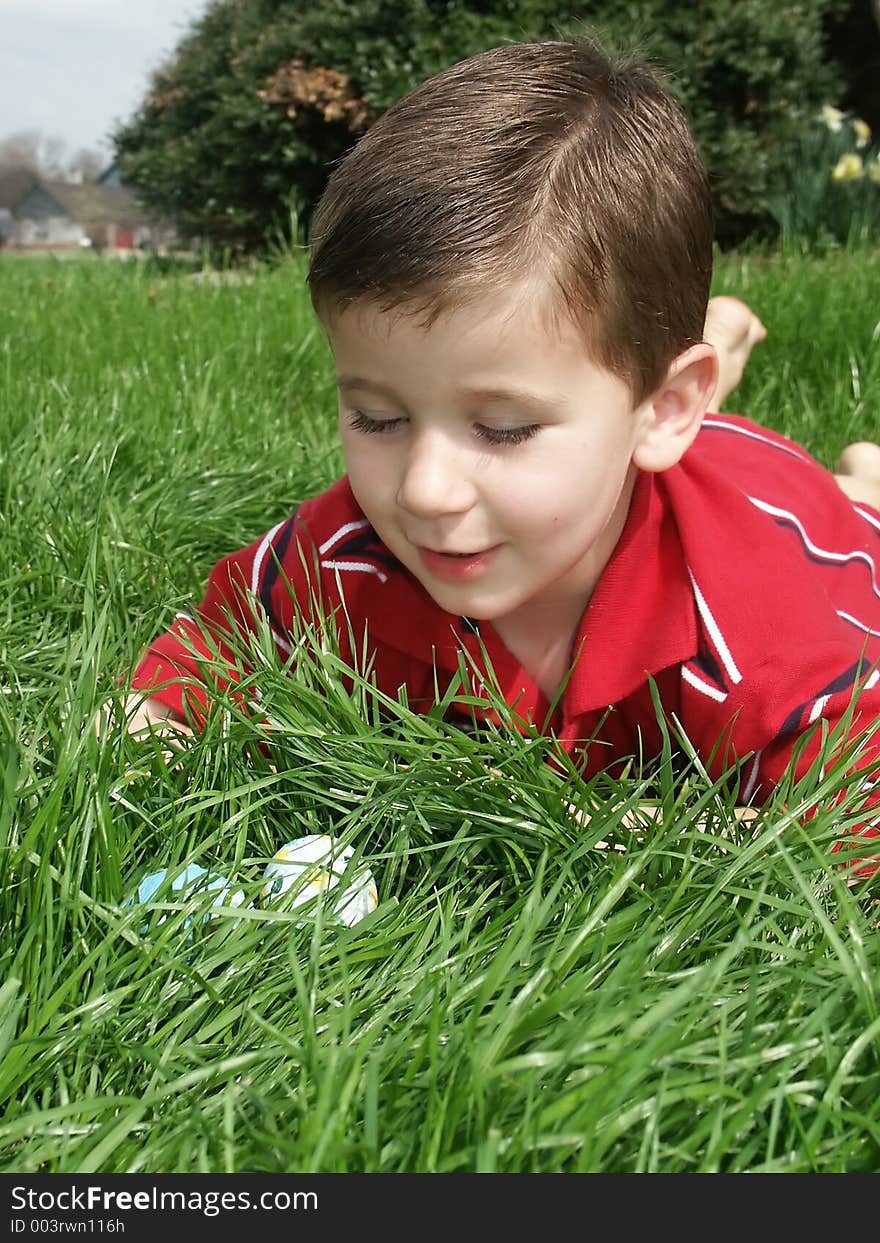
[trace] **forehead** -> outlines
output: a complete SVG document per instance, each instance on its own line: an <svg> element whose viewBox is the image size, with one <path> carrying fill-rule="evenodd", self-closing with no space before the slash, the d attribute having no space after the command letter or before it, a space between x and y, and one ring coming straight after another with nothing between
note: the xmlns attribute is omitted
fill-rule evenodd
<svg viewBox="0 0 880 1243"><path fill-rule="evenodd" d="M342 308L329 304L320 309L320 319L330 342L352 341L357 337L386 343L396 339L453 342L489 337L500 345L512 340L533 339L548 345L581 352L589 347L589 333L585 326L575 321L557 293L543 279L520 280L498 289L449 293L424 292L396 302L364 298L353 301Z"/></svg>
<svg viewBox="0 0 880 1243"><path fill-rule="evenodd" d="M404 407L422 409L465 406L478 398L482 404L510 401L535 408L576 409L629 392L625 383L594 358L584 331L568 317L552 307L546 287L524 282L500 292L491 292L430 316L410 303L389 308L363 300L324 316L322 320L333 352L340 394L345 400L359 402L375 395Z"/></svg>

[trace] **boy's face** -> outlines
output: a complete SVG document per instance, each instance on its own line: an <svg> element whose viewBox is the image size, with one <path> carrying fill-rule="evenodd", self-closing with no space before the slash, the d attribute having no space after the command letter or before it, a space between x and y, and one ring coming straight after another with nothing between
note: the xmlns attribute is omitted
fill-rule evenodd
<svg viewBox="0 0 880 1243"><path fill-rule="evenodd" d="M541 311L541 289L523 285L446 314L426 329L413 316L361 303L330 317L326 326L337 369L342 446L354 495L378 535L444 611L490 621L526 635L577 623L621 533L637 471L632 458L645 432L647 404L637 409L625 384L590 358L578 328L566 321L553 328Z"/></svg>

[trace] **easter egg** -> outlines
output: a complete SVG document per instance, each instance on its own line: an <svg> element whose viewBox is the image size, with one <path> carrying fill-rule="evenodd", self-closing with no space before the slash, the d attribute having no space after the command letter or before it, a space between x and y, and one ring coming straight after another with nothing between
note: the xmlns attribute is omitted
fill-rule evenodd
<svg viewBox="0 0 880 1243"><path fill-rule="evenodd" d="M172 875L171 870L163 868L151 873L142 879L133 895L127 900L126 905L142 905L152 902L178 902L192 898L203 898L207 894L212 894L210 908L225 906L239 907L244 903L245 895L241 890L233 890L231 883L226 877L209 871L199 865L191 864ZM168 912L162 912L156 923L164 923ZM187 916L183 925L188 928L192 923L192 916ZM210 909L203 915L206 920L210 917Z"/></svg>
<svg viewBox="0 0 880 1243"><path fill-rule="evenodd" d="M362 864L353 869L351 865L354 855L353 847L340 845L328 835L314 834L292 840L280 848L266 866L260 898L264 906L276 906L289 911L314 903L311 914L319 903L324 904L325 918L338 925L351 927L377 908L378 902L377 888L370 869Z"/></svg>

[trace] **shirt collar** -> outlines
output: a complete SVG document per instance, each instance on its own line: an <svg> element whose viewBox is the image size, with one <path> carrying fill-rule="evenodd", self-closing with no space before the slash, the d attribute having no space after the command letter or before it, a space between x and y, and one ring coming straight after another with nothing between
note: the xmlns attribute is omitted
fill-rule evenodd
<svg viewBox="0 0 880 1243"><path fill-rule="evenodd" d="M639 472L623 532L585 610L573 648L572 659L578 657L563 699L563 714L568 718L617 703L645 682L646 678L690 657L696 652L697 628L686 558L660 475ZM413 576L399 562L394 575L394 586L374 584L368 609L368 633L415 659L454 672L459 668L460 650L464 646L482 668L481 648L484 644L500 687L507 694L528 686L527 701L539 703L541 696L489 623L476 623L442 611Z"/></svg>
<svg viewBox="0 0 880 1243"><path fill-rule="evenodd" d="M620 701L661 670L694 656L697 643L697 627L687 562L672 510L667 502L665 482L662 475L640 472L637 478L625 527L584 613L571 658L578 657L565 697L565 716L601 709Z"/></svg>

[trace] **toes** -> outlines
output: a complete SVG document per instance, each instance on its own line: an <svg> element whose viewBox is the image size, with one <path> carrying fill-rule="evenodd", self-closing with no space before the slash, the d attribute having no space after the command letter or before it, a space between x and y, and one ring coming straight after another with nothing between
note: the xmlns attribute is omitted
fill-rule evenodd
<svg viewBox="0 0 880 1243"><path fill-rule="evenodd" d="M767 329L757 315L740 299L726 295L719 295L710 299L707 309L704 334L707 340L717 347L731 351L751 348L767 336Z"/></svg>
<svg viewBox="0 0 880 1243"><path fill-rule="evenodd" d="M870 442L856 442L847 446L841 454L836 469L836 473L847 476L864 476L880 479L880 445Z"/></svg>

